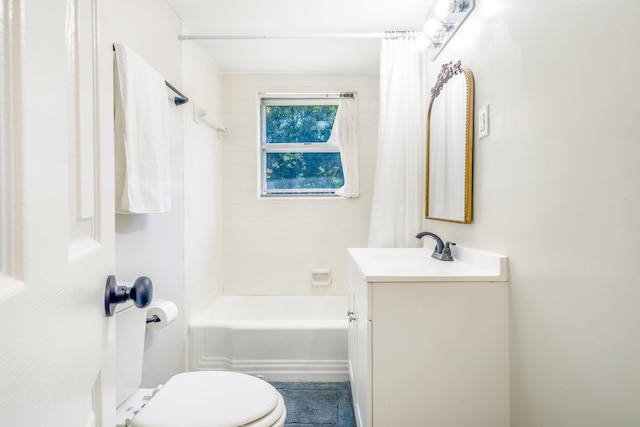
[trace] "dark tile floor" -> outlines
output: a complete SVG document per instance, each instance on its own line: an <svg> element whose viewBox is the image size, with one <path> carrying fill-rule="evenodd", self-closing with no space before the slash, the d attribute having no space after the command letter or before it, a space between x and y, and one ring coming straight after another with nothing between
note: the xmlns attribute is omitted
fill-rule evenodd
<svg viewBox="0 0 640 427"><path fill-rule="evenodd" d="M283 396L287 410L287 415L285 427L356 427L349 382L334 382L324 383L302 382L270 382Z"/></svg>

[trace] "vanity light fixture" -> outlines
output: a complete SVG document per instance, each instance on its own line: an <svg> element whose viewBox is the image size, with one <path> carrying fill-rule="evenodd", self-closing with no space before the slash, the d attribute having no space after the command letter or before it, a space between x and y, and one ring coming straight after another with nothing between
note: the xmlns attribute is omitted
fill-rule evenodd
<svg viewBox="0 0 640 427"><path fill-rule="evenodd" d="M426 49L432 61L437 57L441 50L461 25L472 10L474 6L474 0L437 0L431 8L427 16L423 29L427 39L427 45Z"/></svg>

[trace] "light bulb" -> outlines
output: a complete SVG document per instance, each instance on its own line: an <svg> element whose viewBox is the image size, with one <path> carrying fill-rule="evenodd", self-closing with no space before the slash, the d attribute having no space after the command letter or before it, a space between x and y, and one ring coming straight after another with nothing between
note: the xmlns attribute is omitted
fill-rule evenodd
<svg viewBox="0 0 640 427"><path fill-rule="evenodd" d="M429 36L437 34L440 30L441 26L441 23L440 23L434 19L429 19L425 24L423 28L424 33L428 35Z"/></svg>
<svg viewBox="0 0 640 427"><path fill-rule="evenodd" d="M455 5L455 1L449 0L438 0L434 8L435 14L438 16L443 17L445 16L453 11Z"/></svg>

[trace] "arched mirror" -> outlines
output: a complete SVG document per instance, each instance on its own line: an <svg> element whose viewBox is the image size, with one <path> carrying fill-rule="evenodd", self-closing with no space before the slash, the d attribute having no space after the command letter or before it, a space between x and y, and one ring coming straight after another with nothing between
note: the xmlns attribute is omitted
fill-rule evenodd
<svg viewBox="0 0 640 427"><path fill-rule="evenodd" d="M426 195L426 217L430 219L449 221L467 224L471 222L473 118L473 77L471 71L461 66L459 60L456 64L448 63L443 65L435 85L431 90L431 98L428 111L427 126L427 172Z"/></svg>

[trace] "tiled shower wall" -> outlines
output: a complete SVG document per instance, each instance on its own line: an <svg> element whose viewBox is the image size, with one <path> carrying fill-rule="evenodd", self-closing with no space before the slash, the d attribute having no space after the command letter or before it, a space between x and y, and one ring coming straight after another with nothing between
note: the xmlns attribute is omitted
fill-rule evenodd
<svg viewBox="0 0 640 427"><path fill-rule="evenodd" d="M378 111L378 74L222 74L224 121L230 130L224 142L224 293L248 295L346 295L346 247L365 247L367 243L375 163ZM336 92L353 91L358 93L360 144L359 160L361 197L356 199L318 198L293 199L289 198L262 199L258 198L258 92ZM332 285L325 287L311 286L311 269L330 269L332 273Z"/></svg>
<svg viewBox="0 0 640 427"><path fill-rule="evenodd" d="M221 121L221 83L220 72L216 64L194 43L182 43L183 86L191 101L184 107L184 149L185 165L184 218L185 310L187 319L208 307L222 291L223 267L223 212L222 208L223 188L222 181L224 137L202 122L196 123L193 118L194 108L205 109L207 118L213 121Z"/></svg>

